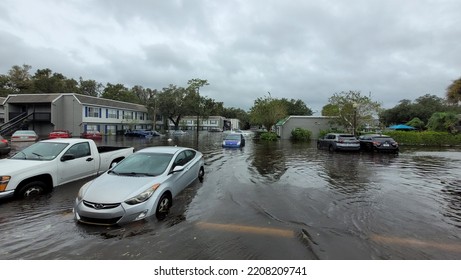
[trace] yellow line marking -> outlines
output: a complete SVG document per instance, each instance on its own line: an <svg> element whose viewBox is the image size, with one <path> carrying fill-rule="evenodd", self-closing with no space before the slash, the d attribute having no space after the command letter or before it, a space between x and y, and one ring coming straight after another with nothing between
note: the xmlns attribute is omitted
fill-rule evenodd
<svg viewBox="0 0 461 280"><path fill-rule="evenodd" d="M376 234L371 235L371 239L376 242L392 244L405 246L410 247L418 247L438 249L455 252L461 252L461 244L451 243L439 243L431 241L426 241L414 239L397 237L377 235Z"/></svg>
<svg viewBox="0 0 461 280"><path fill-rule="evenodd" d="M198 222L197 226L204 229L209 229L225 231L234 232L241 232L248 233L265 235L269 235L281 237L292 238L294 237L294 232L290 230L286 230L273 228L263 227L257 227L241 225L231 224L218 224L214 223Z"/></svg>

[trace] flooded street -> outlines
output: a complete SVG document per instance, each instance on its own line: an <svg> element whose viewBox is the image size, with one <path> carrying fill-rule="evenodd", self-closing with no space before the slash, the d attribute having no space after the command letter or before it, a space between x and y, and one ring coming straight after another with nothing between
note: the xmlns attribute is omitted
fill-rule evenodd
<svg viewBox="0 0 461 280"><path fill-rule="evenodd" d="M461 259L461 148L434 149L402 147L400 154L334 153L317 149L315 143L293 143L289 141L270 143L249 139L243 149L221 149L222 133L201 132L198 148L205 156L205 178L203 182L196 181L175 200L169 216L160 223L154 218L120 227L102 227L77 224L73 218L72 207L79 189L88 179L57 187L52 193L32 199L0 201L0 259L102 259L106 260L125 259L202 259L223 260L246 259L266 260L275 259L445 259ZM154 145L177 145L197 148L195 135L184 135L169 142L167 137L155 137L151 139L108 137L97 143L101 145L133 146L137 149Z"/></svg>

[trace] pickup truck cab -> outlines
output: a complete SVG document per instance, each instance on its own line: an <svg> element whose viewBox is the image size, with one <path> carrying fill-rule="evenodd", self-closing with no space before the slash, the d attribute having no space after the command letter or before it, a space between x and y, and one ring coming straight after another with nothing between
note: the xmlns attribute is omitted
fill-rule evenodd
<svg viewBox="0 0 461 280"><path fill-rule="evenodd" d="M92 139L63 138L40 141L18 152L10 158L0 160L0 198L9 197L26 197L51 192L54 187L91 176L97 175L106 171L113 165L134 152L134 147L97 146Z"/></svg>

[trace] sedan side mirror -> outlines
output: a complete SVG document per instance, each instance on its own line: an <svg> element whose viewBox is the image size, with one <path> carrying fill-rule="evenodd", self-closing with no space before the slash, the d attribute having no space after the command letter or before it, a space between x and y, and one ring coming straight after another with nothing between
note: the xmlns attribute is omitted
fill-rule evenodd
<svg viewBox="0 0 461 280"><path fill-rule="evenodd" d="M183 171L184 170L184 166L175 166L173 169L172 173L179 172Z"/></svg>

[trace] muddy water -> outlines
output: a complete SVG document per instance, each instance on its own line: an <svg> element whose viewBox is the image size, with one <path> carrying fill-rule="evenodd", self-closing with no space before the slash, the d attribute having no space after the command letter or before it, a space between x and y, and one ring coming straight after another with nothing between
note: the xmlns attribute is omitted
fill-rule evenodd
<svg viewBox="0 0 461 280"><path fill-rule="evenodd" d="M86 180L58 187L51 194L33 199L0 201L0 259L277 259L461 259L461 149L412 149L403 147L399 154L335 153L316 149L314 143L295 144L288 141L265 143L248 139L246 148L231 150L221 148L222 133L204 133L200 135L198 149L205 154L206 176L203 182L195 182L178 197L167 219L161 222L151 219L119 227L100 227L77 224L73 219L72 205L79 188ZM138 148L154 145L181 145L197 148L196 138L191 134L167 141L168 137L159 137L151 139L105 138L100 145L129 145Z"/></svg>

